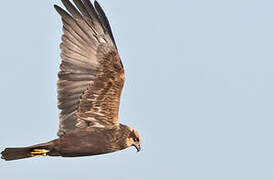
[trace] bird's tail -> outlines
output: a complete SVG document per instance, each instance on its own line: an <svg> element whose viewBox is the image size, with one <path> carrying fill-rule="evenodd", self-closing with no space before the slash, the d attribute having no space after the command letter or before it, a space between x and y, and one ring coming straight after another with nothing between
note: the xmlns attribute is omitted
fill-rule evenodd
<svg viewBox="0 0 274 180"><path fill-rule="evenodd" d="M2 156L1 158L7 161L22 159L26 158L35 157L47 156L51 152L51 148L50 143L43 143L45 144L41 144L28 147L12 148L6 148L2 153L1 152Z"/></svg>

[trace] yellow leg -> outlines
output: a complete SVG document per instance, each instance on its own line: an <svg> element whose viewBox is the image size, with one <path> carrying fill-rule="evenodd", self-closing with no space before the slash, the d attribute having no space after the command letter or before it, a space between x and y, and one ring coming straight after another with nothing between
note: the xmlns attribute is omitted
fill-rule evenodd
<svg viewBox="0 0 274 180"><path fill-rule="evenodd" d="M50 152L49 150L45 149L34 149L31 153L30 151L30 156L34 157L38 157L47 156L47 153Z"/></svg>

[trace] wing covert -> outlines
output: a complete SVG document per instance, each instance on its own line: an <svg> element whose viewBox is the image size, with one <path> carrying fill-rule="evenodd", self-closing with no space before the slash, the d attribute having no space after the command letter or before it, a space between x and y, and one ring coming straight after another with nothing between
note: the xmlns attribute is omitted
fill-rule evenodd
<svg viewBox="0 0 274 180"><path fill-rule="evenodd" d="M76 7L68 0L61 0L68 12L56 5L54 6L57 11L62 17L63 27L62 43L60 45L62 62L60 66L60 71L58 74L59 79L57 83L58 89L58 107L61 111L59 116L60 122L58 135L60 136L75 129L89 126L102 127L116 125L118 122L118 115L121 93L125 79L123 66L120 59L108 20L99 4L95 0L95 9L89 0L73 0Z"/></svg>

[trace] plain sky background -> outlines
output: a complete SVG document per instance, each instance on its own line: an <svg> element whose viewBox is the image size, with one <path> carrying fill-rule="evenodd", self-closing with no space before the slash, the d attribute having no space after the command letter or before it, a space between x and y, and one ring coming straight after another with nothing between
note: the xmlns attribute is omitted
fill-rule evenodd
<svg viewBox="0 0 274 180"><path fill-rule="evenodd" d="M169 1L157 0L140 0L136 1L122 0L99 0L109 18L125 69L127 79L123 93L120 112L120 122L130 125L138 130L143 139L143 150L139 153L133 148L110 154L92 157L72 158L35 158L10 162L0 161L0 179L10 180L87 179L107 180L111 179L128 180L167 180L273 180L274 176L274 12L274 0L173 0ZM59 48L61 33L61 21L52 4L62 4L59 0L29 0L25 1L1 1L0 12L1 23L0 28L0 113L0 151L6 147L30 145L55 139L58 128L58 110L56 106L56 84L58 68L60 63Z"/></svg>

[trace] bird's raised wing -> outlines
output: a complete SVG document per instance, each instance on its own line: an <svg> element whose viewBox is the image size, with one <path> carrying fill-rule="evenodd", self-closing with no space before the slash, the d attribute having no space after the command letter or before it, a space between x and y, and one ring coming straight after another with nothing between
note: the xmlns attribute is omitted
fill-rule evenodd
<svg viewBox="0 0 274 180"><path fill-rule="evenodd" d="M125 79L124 70L116 46L109 23L100 5L95 0L94 7L89 0L73 0L76 7L68 0L61 0L68 11L68 13L55 4L55 8L62 18L63 24L63 31L62 42L60 46L62 62L60 66L59 79L57 83L58 87L58 106L60 110L60 125L58 135L61 136L77 128L83 128L88 126L101 127L113 126L118 124L118 115L121 93Z"/></svg>

